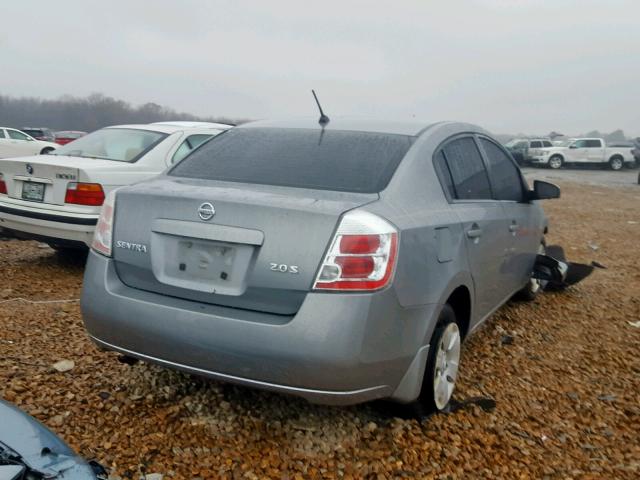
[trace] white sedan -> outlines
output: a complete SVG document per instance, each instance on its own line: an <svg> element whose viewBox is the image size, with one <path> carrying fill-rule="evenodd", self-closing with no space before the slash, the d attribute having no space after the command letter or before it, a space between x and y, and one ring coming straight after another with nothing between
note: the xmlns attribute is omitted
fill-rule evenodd
<svg viewBox="0 0 640 480"><path fill-rule="evenodd" d="M105 196L114 188L134 183L158 174L212 137L228 129L232 125L200 122L167 122L147 125L126 125L103 128L59 148L49 155L4 159L0 160L0 229L19 238L40 240L58 249L89 246Z"/></svg>
<svg viewBox="0 0 640 480"><path fill-rule="evenodd" d="M60 146L55 143L45 141L37 140L22 131L16 129L4 127L0 127L0 158L27 156L50 153Z"/></svg>

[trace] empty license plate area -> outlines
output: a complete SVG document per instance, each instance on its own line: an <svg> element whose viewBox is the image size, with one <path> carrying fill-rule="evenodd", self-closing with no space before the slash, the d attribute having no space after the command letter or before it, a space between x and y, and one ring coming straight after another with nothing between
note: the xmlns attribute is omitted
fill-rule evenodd
<svg viewBox="0 0 640 480"><path fill-rule="evenodd" d="M229 277L231 277L235 254L235 249L233 246L211 242L200 242L189 240L182 240L178 242L178 252L176 260L172 266L174 271L172 273L177 277L181 277L193 279L199 279L211 281L220 280L224 282L233 280Z"/></svg>
<svg viewBox="0 0 640 480"><path fill-rule="evenodd" d="M32 201L41 202L45 201L44 200L45 183L30 182L26 181L22 183L22 199Z"/></svg>
<svg viewBox="0 0 640 480"><path fill-rule="evenodd" d="M154 273L160 282L177 287L198 291L226 295L242 295L246 289L246 277L251 261L254 249L252 245L239 244L181 237L172 235L153 233L151 252Z"/></svg>

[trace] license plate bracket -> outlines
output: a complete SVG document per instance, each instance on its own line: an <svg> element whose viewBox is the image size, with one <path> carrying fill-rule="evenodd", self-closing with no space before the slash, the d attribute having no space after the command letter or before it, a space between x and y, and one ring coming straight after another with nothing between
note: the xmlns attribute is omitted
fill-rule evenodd
<svg viewBox="0 0 640 480"><path fill-rule="evenodd" d="M44 183L32 182L25 181L22 185L22 199L25 200L37 202L44 202L45 185Z"/></svg>
<svg viewBox="0 0 640 480"><path fill-rule="evenodd" d="M215 282L216 283L220 280L228 280L229 276L233 269L233 265L235 254L235 248L227 244L223 244L215 242L204 242L185 239L178 242L177 251L177 257L172 269L174 274L177 278Z"/></svg>
<svg viewBox="0 0 640 480"><path fill-rule="evenodd" d="M238 296L244 293L247 287L247 276L256 246L247 244L215 241L198 238L182 237L169 234L153 233L151 239L151 262L154 275L159 282L175 287L196 291L225 295Z"/></svg>

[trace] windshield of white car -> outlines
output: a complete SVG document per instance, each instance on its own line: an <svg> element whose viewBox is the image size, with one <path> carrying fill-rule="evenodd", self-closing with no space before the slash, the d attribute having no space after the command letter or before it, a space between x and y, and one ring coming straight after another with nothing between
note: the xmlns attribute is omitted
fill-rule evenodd
<svg viewBox="0 0 640 480"><path fill-rule="evenodd" d="M102 159L132 163L136 161L163 140L168 135L163 133L149 130L118 128L106 128L91 133L57 149L51 154L56 155L63 155L96 159Z"/></svg>

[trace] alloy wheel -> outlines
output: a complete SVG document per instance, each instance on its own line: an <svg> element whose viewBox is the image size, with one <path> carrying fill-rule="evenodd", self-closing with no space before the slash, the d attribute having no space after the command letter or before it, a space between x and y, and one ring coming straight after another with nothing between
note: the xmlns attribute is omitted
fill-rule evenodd
<svg viewBox="0 0 640 480"><path fill-rule="evenodd" d="M621 159L617 158L615 158L611 160L611 169L614 170L619 170L623 167L623 163Z"/></svg>
<svg viewBox="0 0 640 480"><path fill-rule="evenodd" d="M447 325L443 332L437 347L438 349L435 356L435 369L433 381L434 402L437 409L442 410L446 407L452 396L459 367L461 344L461 338L459 329L457 324L452 322Z"/></svg>
<svg viewBox="0 0 640 480"><path fill-rule="evenodd" d="M560 158L556 157L552 157L549 161L549 166L554 169L557 169L561 167L562 165L562 161Z"/></svg>

